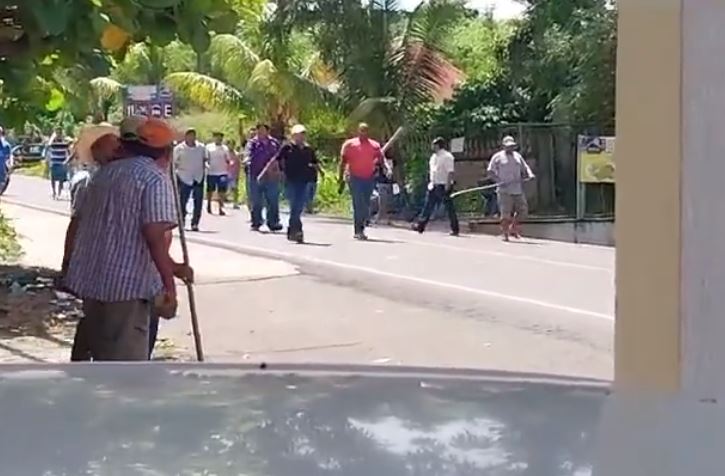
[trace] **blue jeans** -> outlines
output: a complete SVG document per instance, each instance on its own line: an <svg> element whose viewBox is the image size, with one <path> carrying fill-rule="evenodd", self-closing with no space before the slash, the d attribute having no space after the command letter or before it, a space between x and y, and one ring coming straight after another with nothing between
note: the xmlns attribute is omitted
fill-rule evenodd
<svg viewBox="0 0 725 476"><path fill-rule="evenodd" d="M266 216L267 226L271 229L280 228L279 205L279 183L275 181L260 182L253 177L249 179L249 190L252 206L252 226L256 228L261 227L264 221L262 214L264 208L266 208Z"/></svg>
<svg viewBox="0 0 725 476"><path fill-rule="evenodd" d="M355 233L362 233L369 218L370 212L370 203L373 190L375 186L375 182L374 178L362 178L351 176L349 185L352 197L353 207L353 216Z"/></svg>
<svg viewBox="0 0 725 476"><path fill-rule="evenodd" d="M307 201L305 205L309 212L313 209L314 201L316 196L317 188L317 183L318 182L315 181L307 183Z"/></svg>
<svg viewBox="0 0 725 476"><path fill-rule="evenodd" d="M292 233L302 231L301 215L308 201L309 183L307 182L288 182L286 185L286 195L289 202L290 209L289 230Z"/></svg>
<svg viewBox="0 0 725 476"><path fill-rule="evenodd" d="M180 180L178 180L178 187L180 198L182 216L185 222L187 211L187 206L190 196L193 200L193 211L191 225L194 226L198 226L201 218L203 202L203 182L196 182L192 185L187 184Z"/></svg>

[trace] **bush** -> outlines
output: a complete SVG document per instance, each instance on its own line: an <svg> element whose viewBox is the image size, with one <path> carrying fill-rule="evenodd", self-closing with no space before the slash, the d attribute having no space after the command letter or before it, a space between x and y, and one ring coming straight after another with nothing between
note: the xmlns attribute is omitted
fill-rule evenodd
<svg viewBox="0 0 725 476"><path fill-rule="evenodd" d="M21 248L18 242L18 237L16 232L5 217L0 212L0 263L8 263L18 258L21 254Z"/></svg>

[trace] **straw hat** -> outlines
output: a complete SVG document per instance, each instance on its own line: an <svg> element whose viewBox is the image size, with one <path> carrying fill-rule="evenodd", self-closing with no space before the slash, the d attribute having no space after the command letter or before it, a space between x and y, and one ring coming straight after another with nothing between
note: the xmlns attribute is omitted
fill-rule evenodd
<svg viewBox="0 0 725 476"><path fill-rule="evenodd" d="M100 123L102 124L84 126L79 133L75 148L76 155L80 163L87 164L91 164L95 162L91 152L92 145L101 138L110 134L119 137L119 132L117 128L107 123Z"/></svg>

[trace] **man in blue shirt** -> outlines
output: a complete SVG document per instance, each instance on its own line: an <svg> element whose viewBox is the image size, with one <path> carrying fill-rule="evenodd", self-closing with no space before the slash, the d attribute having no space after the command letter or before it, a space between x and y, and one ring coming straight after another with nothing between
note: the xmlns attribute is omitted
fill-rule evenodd
<svg viewBox="0 0 725 476"><path fill-rule="evenodd" d="M0 126L0 193L2 193L6 181L8 177L8 170L12 151L12 147L6 139L3 127Z"/></svg>

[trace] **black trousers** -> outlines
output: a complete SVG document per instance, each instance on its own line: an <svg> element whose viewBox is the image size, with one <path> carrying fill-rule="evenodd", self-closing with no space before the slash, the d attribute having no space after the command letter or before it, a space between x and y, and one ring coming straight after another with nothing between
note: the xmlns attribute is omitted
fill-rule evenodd
<svg viewBox="0 0 725 476"><path fill-rule="evenodd" d="M459 233L459 224L453 200L450 196L450 191L448 191L444 185L434 185L433 189L427 191L427 193L424 207L418 222L418 231L423 232L427 225L433 212L440 203L444 203L450 222L451 231L455 233Z"/></svg>

